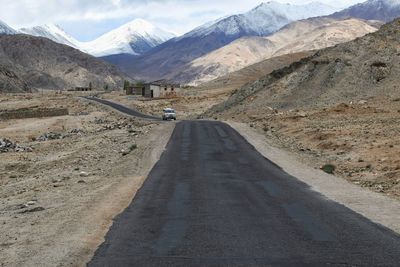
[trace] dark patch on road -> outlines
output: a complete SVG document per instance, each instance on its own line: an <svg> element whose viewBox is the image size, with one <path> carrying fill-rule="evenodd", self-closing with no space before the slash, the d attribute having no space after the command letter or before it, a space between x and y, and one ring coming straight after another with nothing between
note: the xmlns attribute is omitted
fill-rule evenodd
<svg viewBox="0 0 400 267"><path fill-rule="evenodd" d="M88 266L398 266L400 261L400 237L391 231L372 222L344 206L330 200L311 190L309 186L291 176L257 152L247 141L229 126L220 122L200 121L179 122L165 151L131 204L123 213L116 218L105 240Z"/></svg>

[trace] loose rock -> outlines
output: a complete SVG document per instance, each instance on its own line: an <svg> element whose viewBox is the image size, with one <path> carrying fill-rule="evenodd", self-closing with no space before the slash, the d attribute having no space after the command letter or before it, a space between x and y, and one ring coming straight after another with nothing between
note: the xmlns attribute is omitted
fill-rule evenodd
<svg viewBox="0 0 400 267"><path fill-rule="evenodd" d="M80 171L80 176L83 177L88 177L89 175L89 173L82 171L81 173Z"/></svg>
<svg viewBox="0 0 400 267"><path fill-rule="evenodd" d="M28 147L24 147L20 145L15 142L13 142L8 139L2 138L4 139L0 139L0 153L13 152L32 152L33 150L32 148Z"/></svg>
<svg viewBox="0 0 400 267"><path fill-rule="evenodd" d="M51 140L63 139L64 137L63 135L59 133L49 132L50 133L46 133L37 138L37 141L43 141L41 142Z"/></svg>

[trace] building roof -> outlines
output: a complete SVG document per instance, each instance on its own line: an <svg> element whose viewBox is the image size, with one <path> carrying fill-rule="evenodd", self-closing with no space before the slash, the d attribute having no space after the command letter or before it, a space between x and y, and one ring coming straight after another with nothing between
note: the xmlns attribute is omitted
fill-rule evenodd
<svg viewBox="0 0 400 267"><path fill-rule="evenodd" d="M179 87L181 86L178 84L169 83L167 80L163 79L161 80L157 80L152 82L146 83L149 85L166 86Z"/></svg>

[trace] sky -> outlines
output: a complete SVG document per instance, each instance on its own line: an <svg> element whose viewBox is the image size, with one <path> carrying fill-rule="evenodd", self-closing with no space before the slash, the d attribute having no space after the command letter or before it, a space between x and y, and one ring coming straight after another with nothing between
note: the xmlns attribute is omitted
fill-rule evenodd
<svg viewBox="0 0 400 267"><path fill-rule="evenodd" d="M165 30L181 35L207 22L229 15L243 13L255 7L263 2L262 0L0 0L0 20L8 24L15 29L50 23L58 24L70 34L81 41L90 41L109 31L137 18L142 18ZM318 0L335 7L343 8L365 0ZM281 3L303 4L313 2L309 0L274 0Z"/></svg>

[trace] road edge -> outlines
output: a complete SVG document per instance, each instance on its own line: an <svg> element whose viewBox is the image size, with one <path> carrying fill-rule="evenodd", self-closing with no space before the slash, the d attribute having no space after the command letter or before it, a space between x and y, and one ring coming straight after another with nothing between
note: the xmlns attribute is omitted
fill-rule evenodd
<svg viewBox="0 0 400 267"><path fill-rule="evenodd" d="M285 150L278 148L269 140L266 137L244 123L229 121L224 121L245 138L259 153L281 167L285 172L294 177L309 185L311 189L320 193L329 199L339 203L347 207L374 222L390 229L400 234L400 202L396 200L353 184L347 181L342 178L327 174L322 171L312 168L306 165L299 160L299 156Z"/></svg>
<svg viewBox="0 0 400 267"><path fill-rule="evenodd" d="M128 189L130 185L129 178L126 183L122 183L116 188L116 191L103 197L102 201L96 206L103 207L109 205L110 199L114 198L115 194L118 194L118 199L112 203L112 208L107 213L102 215L101 221L98 222L99 227L93 230L93 233L84 237L82 241L86 244L86 250L80 252L85 255L77 256L83 261L77 266L87 266L87 263L90 262L99 246L105 241L105 237L109 230L112 226L115 218L125 210L131 203L147 178L149 174L158 161L165 150L175 128L176 124L158 124L153 130L156 132L160 132L164 133L158 137L154 133L149 141L152 145L143 155L142 159L140 161L139 167L140 171L137 173L133 173L131 178L137 177L136 178L140 179L139 185ZM129 191L122 194L123 191Z"/></svg>

